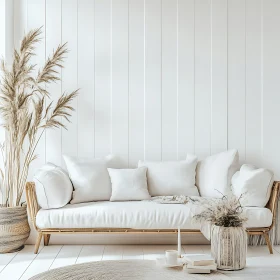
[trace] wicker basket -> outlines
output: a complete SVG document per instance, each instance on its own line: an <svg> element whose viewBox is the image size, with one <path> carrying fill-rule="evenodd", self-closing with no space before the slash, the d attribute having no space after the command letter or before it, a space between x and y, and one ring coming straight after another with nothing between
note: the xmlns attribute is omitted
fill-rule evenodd
<svg viewBox="0 0 280 280"><path fill-rule="evenodd" d="M27 208L25 204L24 206L12 207L6 207L0 206L0 253L7 253L14 252L20 250L24 247L25 242L29 236L30 232L30 229L27 216Z"/></svg>
<svg viewBox="0 0 280 280"><path fill-rule="evenodd" d="M218 269L225 270L238 270L243 269L246 265L247 243L247 233L243 227L225 227L217 226L213 225L211 229L211 252L212 256L217 264Z"/></svg>

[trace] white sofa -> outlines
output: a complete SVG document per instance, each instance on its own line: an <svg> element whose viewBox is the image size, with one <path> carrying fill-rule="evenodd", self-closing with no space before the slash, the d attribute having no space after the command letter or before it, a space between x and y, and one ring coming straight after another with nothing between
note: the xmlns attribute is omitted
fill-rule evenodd
<svg viewBox="0 0 280 280"><path fill-rule="evenodd" d="M54 196L53 182L48 174L43 176L40 170L41 179L35 178L38 183L36 188L34 181L27 183L26 188L27 201L30 218L38 234L35 250L37 254L41 238L44 237L44 244L48 245L51 234L83 233L118 232L136 232L147 233L151 232L164 233L175 233L180 225L181 233L200 233L201 224L193 222L193 215L199 206L191 203L183 204L163 204L152 200L130 201L110 201L106 200L77 203L70 202L69 190L72 193L71 184L66 184ZM192 179L197 181L188 180L192 182L190 190L193 194L193 185L199 186L200 193L206 192L209 199L213 196L208 187L207 182L212 178L216 177L214 171L219 172L218 180L208 183L224 192L231 182L232 175L237 171L233 167L236 162L235 153L230 154L231 164L225 164L224 154L219 160L215 157L199 162L196 168L188 168L189 172L196 172ZM245 206L250 200L244 200L244 211L248 219L245 225L249 235L264 235L271 253L272 249L268 235L276 219L276 204L280 186L279 182L275 182L273 188L269 190L268 197L257 203L266 203L258 207ZM68 169L71 180L80 184L79 188L83 187L83 182L91 188L94 184L81 175L74 170L76 178L71 178L71 169ZM63 184L63 179L69 180L68 175L55 167L48 165L47 170L55 170L55 174L60 176L59 185ZM151 172L147 176L147 185L157 182L154 177L156 172ZM247 179L243 185L250 190L251 177L240 174ZM239 173L235 173L234 177L236 182L235 188L240 188ZM162 180L161 183L166 193L171 184ZM179 184L181 169L180 169L174 182ZM42 188L44 178L51 189ZM102 173L100 168L97 175L87 177L91 180ZM254 186L260 181L254 174ZM95 190L83 190L79 193L91 193ZM263 171L255 168L253 171L258 175ZM154 163L147 163L148 168L154 168ZM168 174L162 174L163 178L172 179ZM76 191L75 200L81 200ZM177 168L172 162L170 169ZM219 161L222 166L220 170L217 165ZM57 202L57 196L62 196L61 200ZM165 165L165 173L170 171ZM146 165L142 161L139 166ZM192 158L189 164L194 164ZM63 191L69 194L63 196ZM63 200L63 206L58 205ZM81 168L72 164L76 169ZM87 167L87 172L92 169ZM84 196L84 201L89 197ZM81 166L85 167L85 161ZM252 194L256 195L254 189ZM178 188L178 192L183 191ZM108 192L103 192L105 196Z"/></svg>

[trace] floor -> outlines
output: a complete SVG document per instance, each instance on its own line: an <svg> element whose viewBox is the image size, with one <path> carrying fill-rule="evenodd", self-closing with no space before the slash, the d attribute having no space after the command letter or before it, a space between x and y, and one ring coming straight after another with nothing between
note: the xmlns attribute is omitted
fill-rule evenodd
<svg viewBox="0 0 280 280"><path fill-rule="evenodd" d="M47 270L77 263L105 260L138 259L146 259L151 260L164 255L164 251L168 249L176 249L176 245L87 245L50 245L46 247L41 247L38 255L33 254L34 246L28 244L22 251L10 254L0 254L0 280L6 280L29 279L31 276ZM266 246L248 248L247 268L241 272L241 274L234 273L234 279L268 279L264 274L258 277L250 277L250 271L260 267L280 266L280 246L274 247L274 255L269 254ZM210 253L210 245L184 245L182 249L183 253L189 254L200 253ZM280 275L276 277L270 279L280 279Z"/></svg>

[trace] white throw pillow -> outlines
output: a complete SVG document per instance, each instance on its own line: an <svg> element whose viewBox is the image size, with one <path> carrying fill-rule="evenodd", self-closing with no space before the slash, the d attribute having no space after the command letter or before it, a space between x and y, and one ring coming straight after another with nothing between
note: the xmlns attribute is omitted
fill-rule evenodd
<svg viewBox="0 0 280 280"><path fill-rule="evenodd" d="M237 150L230 150L214 155L210 156L198 162L196 172L196 184L202 197L208 197L219 198L229 193L230 191L230 187L231 179L233 175L239 168L239 159Z"/></svg>
<svg viewBox="0 0 280 280"><path fill-rule="evenodd" d="M248 206L265 207L268 201L270 196L273 183L273 173L267 169L259 168L259 169L252 165L245 164L241 167L240 171L236 172L232 178L232 192L237 196L243 195L240 200L242 206Z"/></svg>
<svg viewBox="0 0 280 280"><path fill-rule="evenodd" d="M117 158L111 155L107 156L105 159L85 158L81 158L63 155L70 178L74 186L73 197L70 203L72 204L85 202L110 200L111 194L111 184L109 174L107 170L108 167L113 168L118 168L118 162Z"/></svg>
<svg viewBox="0 0 280 280"><path fill-rule="evenodd" d="M147 161L138 161L138 167L145 166L148 168L147 173L148 188L151 196L158 196L179 195L198 196L199 194L197 189L195 185L195 171L197 162L197 158L194 156L189 156L186 160L182 161L165 161L161 162Z"/></svg>
<svg viewBox="0 0 280 280"><path fill-rule="evenodd" d="M65 171L61 168L51 163L47 163L36 172L33 179L35 183L36 193L38 203L40 207L44 209L59 208L65 206L70 200L72 195L73 189L72 183L71 183L70 179Z"/></svg>
<svg viewBox="0 0 280 280"><path fill-rule="evenodd" d="M111 179L112 187L112 193L110 201L121 201L142 200L151 199L150 195L148 191L147 180L146 176L147 168L145 167L141 167L136 169L115 169L107 168Z"/></svg>

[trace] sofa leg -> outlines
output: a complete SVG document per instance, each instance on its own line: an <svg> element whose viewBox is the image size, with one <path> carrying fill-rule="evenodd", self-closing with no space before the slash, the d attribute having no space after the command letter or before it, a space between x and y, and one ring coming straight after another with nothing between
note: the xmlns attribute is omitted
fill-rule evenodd
<svg viewBox="0 0 280 280"><path fill-rule="evenodd" d="M273 254L273 251L271 243L269 236L267 232L263 232L265 233L263 234L265 238L267 244L270 254Z"/></svg>
<svg viewBox="0 0 280 280"><path fill-rule="evenodd" d="M38 252L39 247L41 242L42 237L42 233L40 232L39 231L37 238L35 246L35 250L34 253L37 254Z"/></svg>
<svg viewBox="0 0 280 280"><path fill-rule="evenodd" d="M48 246L49 245L50 235L51 234L44 234L44 246Z"/></svg>

